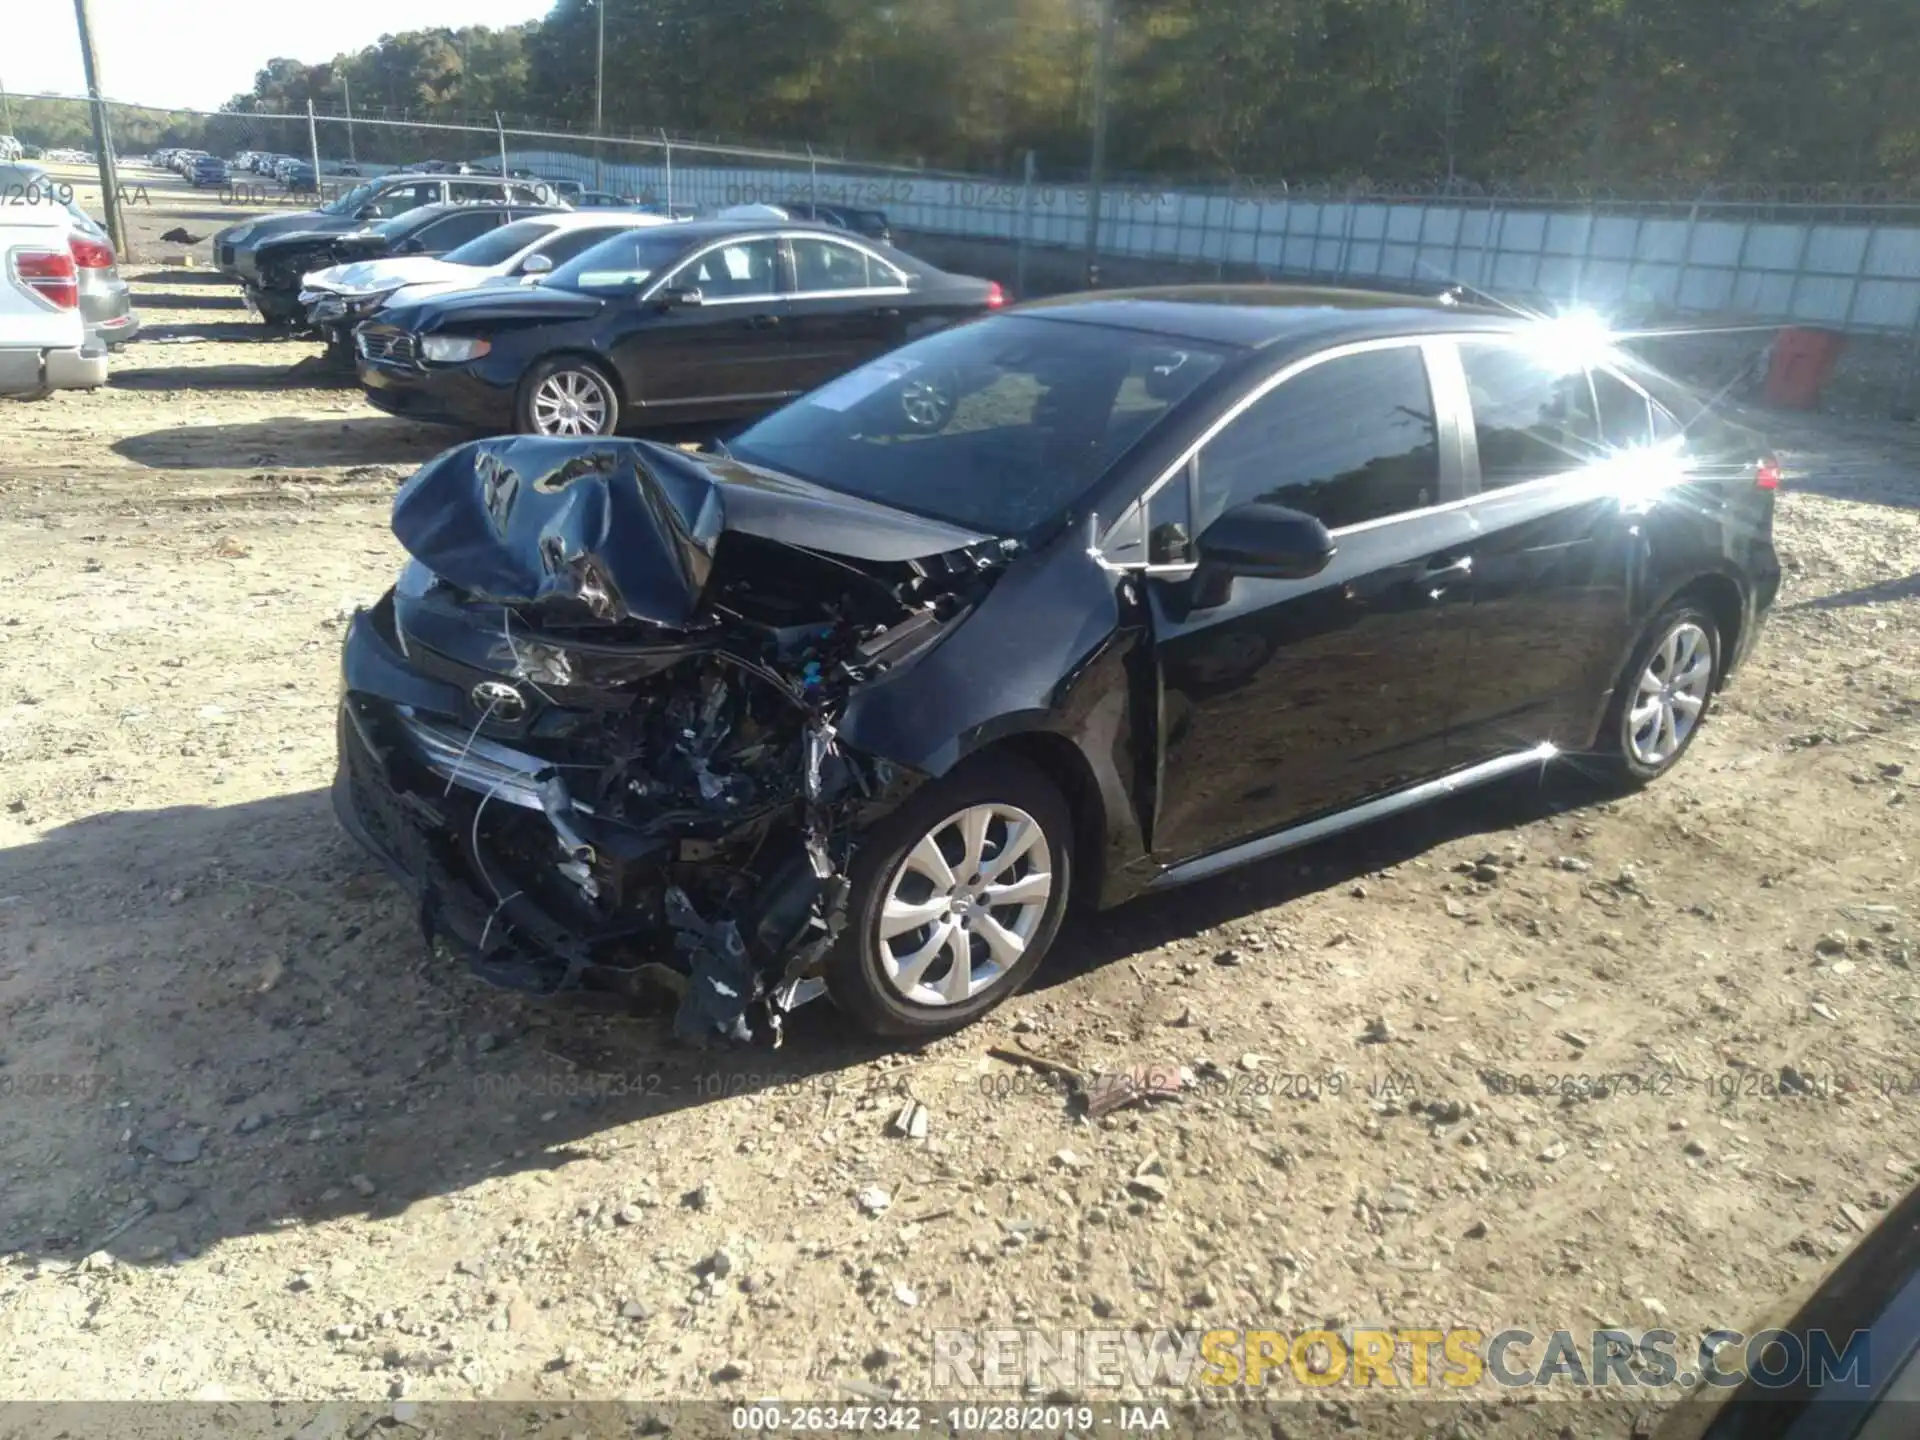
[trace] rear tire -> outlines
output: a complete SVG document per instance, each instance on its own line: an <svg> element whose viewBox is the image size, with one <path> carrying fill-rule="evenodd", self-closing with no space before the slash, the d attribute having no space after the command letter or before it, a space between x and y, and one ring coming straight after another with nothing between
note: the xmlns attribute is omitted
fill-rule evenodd
<svg viewBox="0 0 1920 1440"><path fill-rule="evenodd" d="M863 837L850 870L851 893L845 930L827 963L826 984L836 1003L867 1030L880 1035L929 1038L959 1030L1018 992L1046 957L1070 901L1074 830L1070 809L1056 786L1037 767L1014 755L989 753L927 785Z"/></svg>
<svg viewBox="0 0 1920 1440"><path fill-rule="evenodd" d="M617 389L608 373L593 361L573 356L558 356L539 361L525 374L516 394L514 409L515 428L519 433L563 437L584 437L617 433L621 409Z"/></svg>
<svg viewBox="0 0 1920 1440"><path fill-rule="evenodd" d="M1671 770L1694 741L1707 717L1724 669L1718 627L1711 613L1696 603L1683 599L1667 607L1650 624L1617 682L1595 755L1608 779L1628 788L1643 786Z"/></svg>

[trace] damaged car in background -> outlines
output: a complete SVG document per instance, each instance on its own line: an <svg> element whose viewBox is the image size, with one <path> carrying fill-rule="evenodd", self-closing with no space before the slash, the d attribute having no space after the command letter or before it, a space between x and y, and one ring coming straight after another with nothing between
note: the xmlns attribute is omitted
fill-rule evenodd
<svg viewBox="0 0 1920 1440"><path fill-rule="evenodd" d="M850 372L704 453L635 440L522 438L464 444L424 466L397 495L392 527L412 557L392 591L352 621L344 650L335 805L343 824L412 891L424 930L492 982L528 991L676 989L682 1035L777 1038L786 1012L823 991L866 1030L923 1037L965 1025L1019 989L1051 946L1072 896L1106 904L1222 871L1576 752L1630 785L1659 777L1687 750L1717 689L1751 648L1779 580L1770 534L1777 469L1752 438L1590 336L1446 301L1326 290L1213 287L1064 298L948 329Z"/></svg>

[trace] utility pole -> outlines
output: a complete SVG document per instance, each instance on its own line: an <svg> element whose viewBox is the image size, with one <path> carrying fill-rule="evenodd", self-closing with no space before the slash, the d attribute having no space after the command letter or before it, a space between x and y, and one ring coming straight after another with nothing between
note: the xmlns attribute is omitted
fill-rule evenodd
<svg viewBox="0 0 1920 1440"><path fill-rule="evenodd" d="M314 175L314 191L318 196L321 186L320 154L317 140L317 127L313 102L310 97L306 103L311 158Z"/></svg>
<svg viewBox="0 0 1920 1440"><path fill-rule="evenodd" d="M604 72L605 44L605 16L607 0L596 0L595 6L598 29L596 56L596 67L594 141L594 190L604 190L601 145L600 137L603 130Z"/></svg>
<svg viewBox="0 0 1920 1440"><path fill-rule="evenodd" d="M1087 223L1084 258L1088 288L1097 285L1101 202L1106 157L1109 75L1113 40L1115 0L1100 0L1099 25L1095 60L1093 133L1087 201Z"/></svg>
<svg viewBox="0 0 1920 1440"><path fill-rule="evenodd" d="M356 162L356 157L351 108L350 78L343 69L342 78L346 127L346 135L349 163Z"/></svg>
<svg viewBox="0 0 1920 1440"><path fill-rule="evenodd" d="M14 134L11 111L10 100L5 88L3 78L0 78L0 133Z"/></svg>
<svg viewBox="0 0 1920 1440"><path fill-rule="evenodd" d="M87 0L74 0L84 73L89 95L91 115L107 230L118 258L131 259L122 227L109 120L104 102L89 17Z"/></svg>

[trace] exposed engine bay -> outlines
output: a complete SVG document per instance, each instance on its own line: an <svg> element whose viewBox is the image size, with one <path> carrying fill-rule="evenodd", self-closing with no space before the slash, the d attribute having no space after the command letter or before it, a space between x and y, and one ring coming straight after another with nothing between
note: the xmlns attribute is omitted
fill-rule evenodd
<svg viewBox="0 0 1920 1440"><path fill-rule="evenodd" d="M675 1029L685 1037L778 1038L782 1014L820 991L818 973L845 920L848 866L865 819L892 808L919 776L843 745L835 723L861 684L923 656L963 617L1011 557L1011 545L731 463L641 442L516 439L463 445L425 466L396 497L393 529L415 558L390 595L355 619L345 655L337 809L347 827L415 890L423 929L493 983L545 995L586 988L628 993L653 980L680 992Z"/></svg>

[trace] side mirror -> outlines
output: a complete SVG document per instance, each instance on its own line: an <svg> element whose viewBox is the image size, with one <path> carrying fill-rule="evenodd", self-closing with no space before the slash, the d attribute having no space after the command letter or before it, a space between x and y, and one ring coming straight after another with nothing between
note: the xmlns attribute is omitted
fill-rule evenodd
<svg viewBox="0 0 1920 1440"><path fill-rule="evenodd" d="M664 309L697 308L703 304L703 295L698 287L681 287L675 286L664 289L658 297Z"/></svg>
<svg viewBox="0 0 1920 1440"><path fill-rule="evenodd" d="M424 243L419 237L408 237L399 247L401 254L418 254L424 250Z"/></svg>
<svg viewBox="0 0 1920 1440"><path fill-rule="evenodd" d="M1323 571L1337 548L1323 523L1310 515L1279 505L1257 501L1238 506L1221 515L1200 536L1196 547L1200 567L1225 577L1242 576L1278 579L1307 579Z"/></svg>
<svg viewBox="0 0 1920 1440"><path fill-rule="evenodd" d="M376 205L368 204L361 207L356 213L355 218L363 221L378 218L379 213Z"/></svg>
<svg viewBox="0 0 1920 1440"><path fill-rule="evenodd" d="M550 256L543 254L536 254L528 257L521 265L521 274L530 276L548 273L555 268Z"/></svg>

